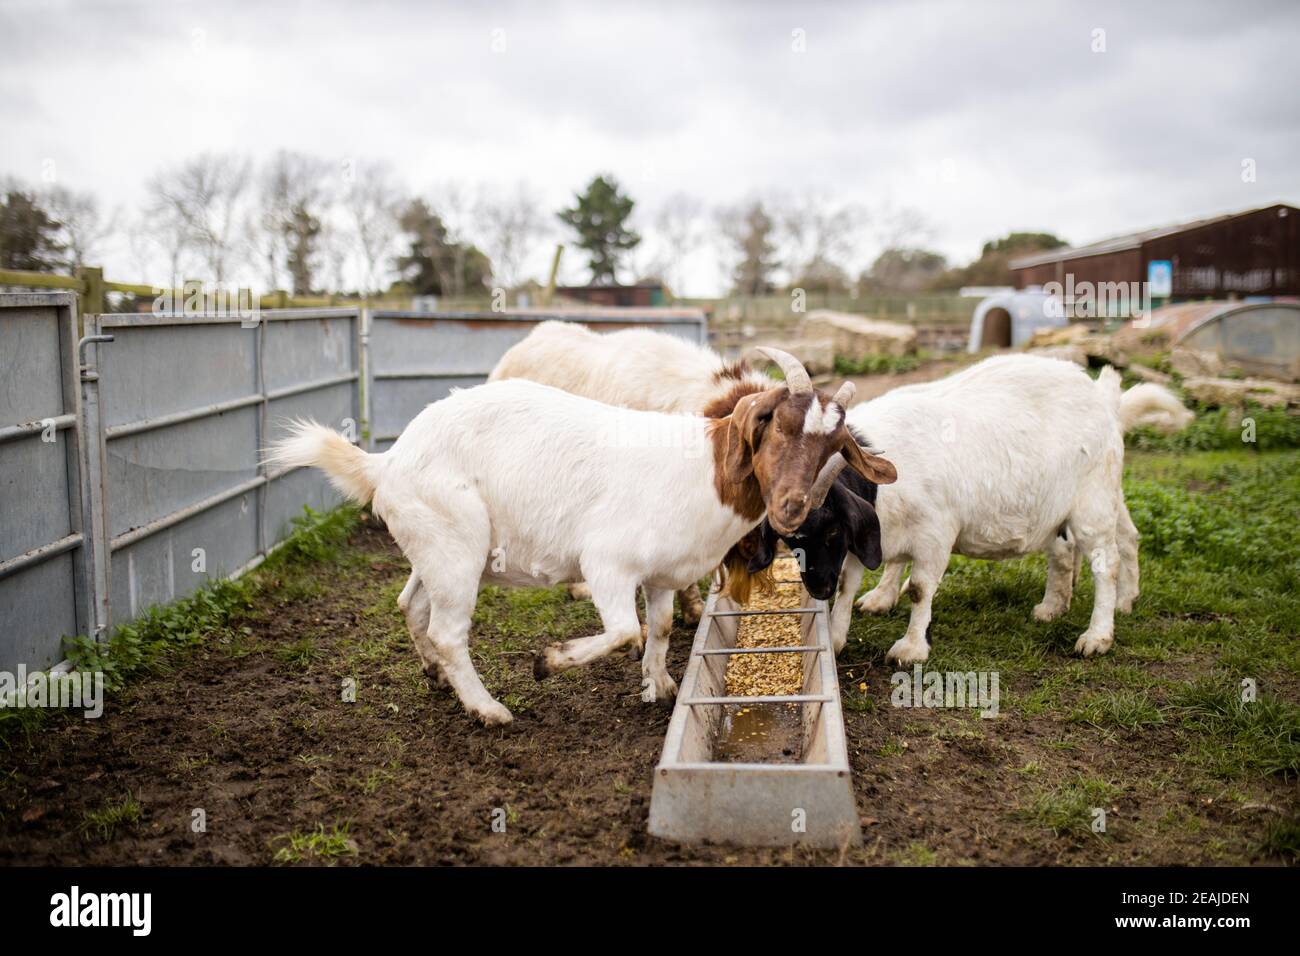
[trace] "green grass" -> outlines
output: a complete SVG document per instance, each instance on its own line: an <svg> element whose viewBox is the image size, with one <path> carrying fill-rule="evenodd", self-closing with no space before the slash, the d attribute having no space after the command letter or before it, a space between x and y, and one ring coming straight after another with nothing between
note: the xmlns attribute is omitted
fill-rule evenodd
<svg viewBox="0 0 1300 956"><path fill-rule="evenodd" d="M306 833L295 831L271 841L282 844L275 852L274 861L281 864L299 863L307 860L333 863L342 857L358 854L357 845L350 835L348 823L335 824L327 830L324 824L317 824L315 830Z"/></svg>
<svg viewBox="0 0 1300 956"><path fill-rule="evenodd" d="M563 587L543 588L516 588L488 587L482 589L473 620L474 626L492 630L508 640L498 643L506 649L531 650L540 636L552 641L567 639L577 633L599 631L600 621L591 602L571 600Z"/></svg>
<svg viewBox="0 0 1300 956"><path fill-rule="evenodd" d="M858 359L836 354L833 364L833 370L836 375L868 375L901 373L915 370L929 357L925 352L918 352L917 354L897 356L881 354L870 354Z"/></svg>
<svg viewBox="0 0 1300 956"><path fill-rule="evenodd" d="M1279 775L1290 780L1300 775L1300 706L1261 693L1254 701L1243 700L1242 689L1234 683L1210 679L1202 679L1177 689L1173 695L1170 709L1179 714L1183 726L1199 739L1191 757L1217 776L1231 778L1254 772Z"/></svg>
<svg viewBox="0 0 1300 956"><path fill-rule="evenodd" d="M1300 859L1300 816L1293 816L1276 822L1268 828L1262 847L1266 853L1294 860Z"/></svg>
<svg viewBox="0 0 1300 956"><path fill-rule="evenodd" d="M1028 805L1016 812L1020 818L1034 825L1051 830L1056 835L1086 836L1092 834L1096 809L1110 813L1111 804L1121 791L1118 787L1103 779L1080 775L1060 785L1035 790Z"/></svg>
<svg viewBox="0 0 1300 956"><path fill-rule="evenodd" d="M128 793L119 800L106 804L98 810L85 812L82 821L82 831L95 834L105 841L109 840L120 827L133 826L138 822L143 812L143 808L132 794Z"/></svg>
<svg viewBox="0 0 1300 956"><path fill-rule="evenodd" d="M1252 403L1247 405L1243 413L1231 408L1200 409L1197 419L1186 429L1168 436L1149 428L1136 429L1126 437L1127 444L1134 449L1168 451L1251 450L1260 452L1300 448L1300 417L1288 414L1284 409L1263 407ZM1247 440L1249 433L1243 418L1254 422L1254 442Z"/></svg>
<svg viewBox="0 0 1300 956"><path fill-rule="evenodd" d="M1073 711L1070 720L1102 728L1112 727L1132 731L1161 724L1164 720L1164 714L1149 692L1122 689L1102 691L1091 695Z"/></svg>
<svg viewBox="0 0 1300 956"><path fill-rule="evenodd" d="M300 669L308 668L312 662L319 658L321 653L311 637L305 637L278 648L273 652L276 659Z"/></svg>

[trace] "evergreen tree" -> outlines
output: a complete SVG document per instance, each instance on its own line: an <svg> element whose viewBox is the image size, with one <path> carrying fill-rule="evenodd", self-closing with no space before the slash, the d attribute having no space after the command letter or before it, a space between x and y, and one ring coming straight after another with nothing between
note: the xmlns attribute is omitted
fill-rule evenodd
<svg viewBox="0 0 1300 956"><path fill-rule="evenodd" d="M471 244L458 244L450 241L447 228L439 216L420 198L408 203L399 218L399 227L410 236L408 252L397 259L397 268L403 280L415 295L455 295L486 292L490 287L491 263L483 252Z"/></svg>
<svg viewBox="0 0 1300 956"><path fill-rule="evenodd" d="M60 224L42 208L36 196L11 185L0 202L0 268L42 272L54 272L66 266L64 255L65 247L58 239Z"/></svg>
<svg viewBox="0 0 1300 956"><path fill-rule="evenodd" d="M593 284L618 284L617 276L624 254L639 244L642 238L625 224L635 205L634 200L622 193L616 181L611 176L599 175L591 181L584 193L575 196L576 204L571 208L563 209L556 215L578 234L578 246L588 252Z"/></svg>

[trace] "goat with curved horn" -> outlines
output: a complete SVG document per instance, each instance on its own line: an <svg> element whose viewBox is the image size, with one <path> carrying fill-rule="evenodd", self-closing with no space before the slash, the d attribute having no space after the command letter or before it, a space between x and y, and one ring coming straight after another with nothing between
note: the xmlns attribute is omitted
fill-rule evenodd
<svg viewBox="0 0 1300 956"><path fill-rule="evenodd" d="M837 452L829 458L820 471L810 491L810 497L813 508L820 508L823 504L838 475L849 464L843 455Z"/></svg>
<svg viewBox="0 0 1300 956"><path fill-rule="evenodd" d="M768 347L757 347L756 351L768 358L780 367L791 394L805 393L813 391L812 383L809 375L799 360L791 354L779 349Z"/></svg>

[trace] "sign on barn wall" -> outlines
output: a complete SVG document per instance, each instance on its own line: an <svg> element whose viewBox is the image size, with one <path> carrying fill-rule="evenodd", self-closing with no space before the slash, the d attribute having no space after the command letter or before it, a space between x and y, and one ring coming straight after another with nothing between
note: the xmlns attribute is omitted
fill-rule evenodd
<svg viewBox="0 0 1300 956"><path fill-rule="evenodd" d="M1149 296L1153 299L1161 299L1168 298L1172 295L1173 287L1173 269L1172 262L1168 260L1153 260L1148 263L1148 286Z"/></svg>

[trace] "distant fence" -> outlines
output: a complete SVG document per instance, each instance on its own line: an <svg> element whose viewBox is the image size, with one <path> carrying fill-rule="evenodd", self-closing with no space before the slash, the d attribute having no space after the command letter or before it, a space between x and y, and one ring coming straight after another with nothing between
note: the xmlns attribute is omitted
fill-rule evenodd
<svg viewBox="0 0 1300 956"><path fill-rule="evenodd" d="M980 299L955 295L935 295L900 297L867 296L855 297L809 293L799 305L802 311L795 311L795 301L791 295L743 297L706 301L710 313L710 339L715 348L727 355L739 355L755 341L793 337L809 312L824 309L907 323L917 328L919 345L924 348L950 350L963 348L971 319ZM689 300L700 305L707 300Z"/></svg>
<svg viewBox="0 0 1300 956"><path fill-rule="evenodd" d="M694 310L617 309L575 312L437 313L373 312L349 308L262 311L255 320L210 315L110 314L84 316L84 337L78 344L76 298L72 293L0 294L0 671L45 669L62 661L62 638L83 633L102 638L111 626L258 563L287 533L305 504L321 510L340 500L323 476L313 469L267 470L258 454L290 417L310 417L338 428L372 449L386 448L414 415L454 387L480 384L502 354L539 322L555 317L606 330L647 325L700 342L706 338L705 316Z"/></svg>
<svg viewBox="0 0 1300 956"><path fill-rule="evenodd" d="M682 300L681 305L695 305L710 309L710 327L716 330L743 323L780 326L796 325L806 313L818 309L826 309L915 324L958 325L968 324L980 298L955 295L877 296L860 296L832 295L810 292L800 302L803 312L795 312L795 300L791 294L746 297L740 296L715 300Z"/></svg>

